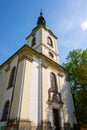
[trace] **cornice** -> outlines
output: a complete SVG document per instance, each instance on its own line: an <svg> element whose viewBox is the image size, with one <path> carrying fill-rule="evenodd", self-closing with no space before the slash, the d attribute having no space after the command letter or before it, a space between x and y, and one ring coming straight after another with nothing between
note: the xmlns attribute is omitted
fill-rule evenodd
<svg viewBox="0 0 87 130"><path fill-rule="evenodd" d="M9 62L5 70L6 72L10 70L10 62Z"/></svg>
<svg viewBox="0 0 87 130"><path fill-rule="evenodd" d="M43 28L47 31L54 37L57 39L57 36L49 29L45 26L43 25L39 25L41 26L38 26L31 31L33 32L29 33L31 34L27 36L26 39L26 40L30 38L28 37L30 37L37 31L41 28Z"/></svg>
<svg viewBox="0 0 87 130"><path fill-rule="evenodd" d="M42 68L43 66L46 70L49 66L48 65L42 62L41 64Z"/></svg>
<svg viewBox="0 0 87 130"><path fill-rule="evenodd" d="M69 74L69 72L64 68L56 62L45 56L46 55L41 54L40 56L42 56L40 58L42 59L44 64L46 64L46 66L48 66L50 68L55 68L60 74L62 72L67 74L68 76ZM61 75L62 77L62 74Z"/></svg>
<svg viewBox="0 0 87 130"><path fill-rule="evenodd" d="M53 53L57 56L59 56L55 51L51 49L47 46L42 43L39 44L39 45L34 48L35 49L36 49L41 46L43 46L48 50Z"/></svg>
<svg viewBox="0 0 87 130"><path fill-rule="evenodd" d="M19 62L23 61L25 59L31 62L33 62L33 55L31 55L27 50L26 52L19 54Z"/></svg>
<svg viewBox="0 0 87 130"><path fill-rule="evenodd" d="M52 68L56 67L54 68L59 71L60 72L61 72L65 73L69 75L69 72L56 62L52 60L43 54L36 51L27 45L26 44L21 48L13 55L6 61L0 66L0 70L1 69L6 65L9 63L11 63L11 62L14 58L18 56L19 57L19 61L20 61L26 58L28 60L32 62L33 60L33 56L38 57L36 58L42 59L43 63L42 61L42 66L45 66L46 68L50 67L49 68L51 67Z"/></svg>
<svg viewBox="0 0 87 130"><path fill-rule="evenodd" d="M59 71L58 76L63 77L64 75L65 74L60 72Z"/></svg>

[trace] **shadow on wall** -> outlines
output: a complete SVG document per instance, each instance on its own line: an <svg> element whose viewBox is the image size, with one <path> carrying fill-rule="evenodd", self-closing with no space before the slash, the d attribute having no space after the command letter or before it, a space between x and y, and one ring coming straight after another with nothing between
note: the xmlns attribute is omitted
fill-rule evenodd
<svg viewBox="0 0 87 130"><path fill-rule="evenodd" d="M51 123L49 122L43 122L41 123L36 127L36 126L23 125L25 126L20 126L20 127L19 129L18 125L12 126L8 126L10 127L6 126L0 129L1 130L55 130L51 127ZM42 128L42 126L43 126L43 127Z"/></svg>
<svg viewBox="0 0 87 130"><path fill-rule="evenodd" d="M64 124L64 130L79 130L79 128L77 124L74 124L76 123L71 120L74 120L74 109L73 105L75 105L73 103L72 94L69 93L72 92L68 89L71 89L68 87L70 87L68 83L67 81L67 84L64 80L65 84L64 82L63 87L61 90L62 95L63 103L67 105L62 106L64 107L64 121L66 117L67 119L65 120L67 120ZM70 112L69 114L66 113ZM67 107L68 105L68 109ZM72 121L72 125L71 123ZM72 111L72 114L71 112Z"/></svg>
<svg viewBox="0 0 87 130"><path fill-rule="evenodd" d="M55 130L52 126L51 128L51 123L49 122L44 122L43 124L42 122L43 126L42 128L41 123L39 124L41 125L36 126L38 127L33 126L29 127L31 126L23 126L19 128L18 127L18 126L4 127L0 129L1 130ZM69 123L66 123L64 129L65 130L80 130L76 127L72 128L71 127Z"/></svg>

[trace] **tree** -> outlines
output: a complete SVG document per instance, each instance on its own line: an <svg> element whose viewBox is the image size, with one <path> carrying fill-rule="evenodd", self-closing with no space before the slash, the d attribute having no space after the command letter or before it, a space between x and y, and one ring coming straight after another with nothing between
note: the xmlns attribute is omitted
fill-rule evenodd
<svg viewBox="0 0 87 130"><path fill-rule="evenodd" d="M75 111L77 116L78 122L80 126L83 126L87 125L87 49L83 51L81 49L77 49L77 50L70 51L66 59L66 64L64 64L64 66L70 73L70 82L73 98L74 99Z"/></svg>

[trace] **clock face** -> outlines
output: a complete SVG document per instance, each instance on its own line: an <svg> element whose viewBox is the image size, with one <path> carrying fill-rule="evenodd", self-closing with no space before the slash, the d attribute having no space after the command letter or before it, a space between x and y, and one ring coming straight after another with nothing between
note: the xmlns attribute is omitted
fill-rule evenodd
<svg viewBox="0 0 87 130"><path fill-rule="evenodd" d="M49 37L47 39L48 46L49 44L52 48L53 46L52 39Z"/></svg>

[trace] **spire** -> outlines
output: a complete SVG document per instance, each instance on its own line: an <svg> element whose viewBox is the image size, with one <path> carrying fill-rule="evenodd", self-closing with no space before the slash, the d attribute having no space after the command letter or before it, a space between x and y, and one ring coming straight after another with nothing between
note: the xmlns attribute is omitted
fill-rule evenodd
<svg viewBox="0 0 87 130"><path fill-rule="evenodd" d="M43 15L42 10L41 8L40 15L41 17Z"/></svg>
<svg viewBox="0 0 87 130"><path fill-rule="evenodd" d="M46 22L44 17L43 16L42 9L40 12L40 16L38 18L37 23L38 27L40 25L46 25Z"/></svg>

